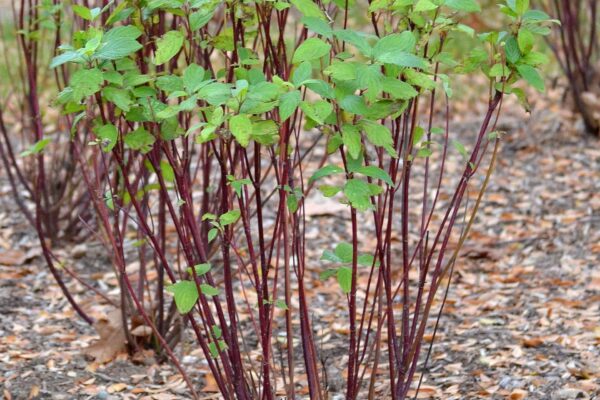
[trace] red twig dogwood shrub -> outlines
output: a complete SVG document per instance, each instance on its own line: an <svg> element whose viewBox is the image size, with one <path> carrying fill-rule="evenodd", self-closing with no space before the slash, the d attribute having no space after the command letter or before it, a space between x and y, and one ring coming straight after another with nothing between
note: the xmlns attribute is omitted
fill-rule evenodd
<svg viewBox="0 0 600 400"><path fill-rule="evenodd" d="M70 78L56 99L73 123L72 150L124 293L121 306L126 315L136 315L152 333L152 344L175 363L196 398L195 386L173 350L183 326L174 322L181 313L184 327L192 333L224 399L274 399L278 393L293 398L306 394L313 399L326 398L331 391L313 308L314 277L337 283L345 314L332 314L349 328L340 343L348 364L343 374L345 398L406 398L414 381L428 361L423 349L425 333L435 331L457 254L470 229L498 153L499 136L495 129L504 96L513 94L524 100L526 83L542 91L544 84L537 68L544 60L534 49L539 33L545 33L549 22L546 14L530 10L527 0L510 0L500 6L508 21L505 31L478 33L460 22L461 16L481 10L475 0L280 1L148 0L76 4L70 8L82 21L50 65ZM475 136L450 134L452 85L457 74L485 77L485 109ZM342 210L331 216L318 234L327 239L333 226L346 232L347 240L319 249L320 259L314 257L315 243L307 234L306 200L309 195L338 200ZM464 204L467 189L479 192L475 204ZM450 157L461 158L460 171L446 169ZM130 252L130 239L135 239L136 252ZM456 42L469 42L469 52ZM129 269L134 257L137 269Z"/></svg>

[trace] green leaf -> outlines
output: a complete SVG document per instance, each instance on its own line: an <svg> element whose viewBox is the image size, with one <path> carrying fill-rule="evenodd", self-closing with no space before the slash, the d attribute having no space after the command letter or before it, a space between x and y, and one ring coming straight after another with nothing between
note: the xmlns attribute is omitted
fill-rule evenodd
<svg viewBox="0 0 600 400"><path fill-rule="evenodd" d="M239 219L241 214L240 210L232 210L223 214L219 217L219 221L222 226L226 226L234 223Z"/></svg>
<svg viewBox="0 0 600 400"><path fill-rule="evenodd" d="M253 128L252 127L252 123L248 115L244 114L240 114L232 117L229 122L229 126L232 133L235 138L239 144L243 147L247 147L249 143L251 136Z"/></svg>
<svg viewBox="0 0 600 400"><path fill-rule="evenodd" d="M198 300L199 296L195 282L191 281L183 280L171 285L166 287L167 292L174 294L174 299L178 310L181 314L185 314L192 310L193 306L195 305Z"/></svg>
<svg viewBox="0 0 600 400"><path fill-rule="evenodd" d="M217 82L214 82L202 87L198 90L198 97L204 100L211 105L215 106L219 106L225 104L227 100L231 98L231 85L229 84Z"/></svg>
<svg viewBox="0 0 600 400"><path fill-rule="evenodd" d="M535 68L528 65L518 65L517 69L522 78L526 81L533 87L540 92L545 92L545 85L544 81L537 70Z"/></svg>
<svg viewBox="0 0 600 400"><path fill-rule="evenodd" d="M453 139L452 144L455 148L461 155L465 160L469 158L468 152L467 151L463 144L456 140L454 140Z"/></svg>
<svg viewBox="0 0 600 400"><path fill-rule="evenodd" d="M324 177L336 174L343 173L344 173L344 169L338 166L334 165L328 165L319 169L313 174L309 180L309 184L315 181Z"/></svg>
<svg viewBox="0 0 600 400"><path fill-rule="evenodd" d="M532 32L524 28L520 28L518 34L518 44L519 48L523 54L528 54L532 50L535 40L534 36Z"/></svg>
<svg viewBox="0 0 600 400"><path fill-rule="evenodd" d="M403 31L405 32L392 34L384 37L378 40L373 49L373 56L377 59L383 55L388 53L401 52L411 53L415 51L416 41L414 34L410 31Z"/></svg>
<svg viewBox="0 0 600 400"><path fill-rule="evenodd" d="M315 17L306 16L302 18L302 23L310 30L328 39L332 38L332 34L333 32L331 27L327 21L321 18Z"/></svg>
<svg viewBox="0 0 600 400"><path fill-rule="evenodd" d="M41 153L44 149L51 141L51 139L47 138L45 138L38 141L32 145L26 150L20 153L20 157L25 157Z"/></svg>
<svg viewBox="0 0 600 400"><path fill-rule="evenodd" d="M387 93L391 95L394 99L408 100L413 98L417 96L418 92L409 84L403 81L393 78L385 78L382 84L382 90Z"/></svg>
<svg viewBox="0 0 600 400"><path fill-rule="evenodd" d="M422 158L426 158L432 155L433 153L431 149L426 147L421 147L417 152L416 157Z"/></svg>
<svg viewBox="0 0 600 400"><path fill-rule="evenodd" d="M214 11L208 12L202 10L191 13L189 18L190 22L190 28L192 31L196 31L200 29L210 22L214 14Z"/></svg>
<svg viewBox="0 0 600 400"><path fill-rule="evenodd" d="M72 8L73 12L83 19L86 20L91 21L92 19L92 15L90 9L84 6L78 5L76 4L72 6Z"/></svg>
<svg viewBox="0 0 600 400"><path fill-rule="evenodd" d="M393 186L393 182L387 172L378 167L374 166L363 166L353 171L353 172L367 176L372 178L381 180L391 186Z"/></svg>
<svg viewBox="0 0 600 400"><path fill-rule="evenodd" d="M491 77L506 77L510 75L510 70L506 65L498 63L492 66L487 74Z"/></svg>
<svg viewBox="0 0 600 400"><path fill-rule="evenodd" d="M301 102L300 106L303 112L310 118L316 122L321 125L324 124L326 118L331 114L333 110L333 106L328 102L324 100L319 100L314 103L309 103L305 101Z"/></svg>
<svg viewBox="0 0 600 400"><path fill-rule="evenodd" d="M198 264L193 267L193 268L198 276L200 276L205 274L210 271L211 267L212 266L208 263L204 263L202 264ZM192 275L192 269L191 267L187 270L190 275Z"/></svg>
<svg viewBox="0 0 600 400"><path fill-rule="evenodd" d="M171 166L167 160L161 160L160 165L160 170L165 181L171 183L175 182L175 173L172 166Z"/></svg>
<svg viewBox="0 0 600 400"><path fill-rule="evenodd" d="M369 185L365 182L361 180L357 179L351 179L346 182L344 189L344 193L348 199L352 207L353 207L360 211L365 211L373 207L370 201L371 191Z"/></svg>
<svg viewBox="0 0 600 400"><path fill-rule="evenodd" d="M295 51L292 59L292 63L298 64L304 61L309 61L318 59L330 53L331 45L322 41L321 39L317 38L309 38L302 43Z"/></svg>
<svg viewBox="0 0 600 400"><path fill-rule="evenodd" d="M279 299L274 302L275 307L280 309L283 310L288 310L288 307L285 301L280 299Z"/></svg>
<svg viewBox="0 0 600 400"><path fill-rule="evenodd" d="M414 7L414 11L417 12L429 11L434 10L438 8L438 5L434 4L431 0L418 0Z"/></svg>
<svg viewBox="0 0 600 400"><path fill-rule="evenodd" d="M351 244L346 242L340 242L336 247L334 251L335 256L339 259L339 262L347 263L351 263L353 259L353 248Z"/></svg>
<svg viewBox="0 0 600 400"><path fill-rule="evenodd" d="M101 45L94 55L94 58L105 60L115 60L126 57L142 48L142 46L136 39L143 33L133 25L127 25L125 26L119 26L111 29L103 36Z"/></svg>
<svg viewBox="0 0 600 400"><path fill-rule="evenodd" d="M318 188L325 197L332 197L334 196L342 190L342 188L338 186L324 185L322 185L318 187Z"/></svg>
<svg viewBox="0 0 600 400"><path fill-rule="evenodd" d="M316 3L312 0L289 0L305 17L314 17L322 19L327 20L326 16Z"/></svg>
<svg viewBox="0 0 600 400"><path fill-rule="evenodd" d="M364 131L368 141L374 145L379 146L385 148L388 153L394 156L397 155L393 147L393 140L392 135L388 127L382 124L372 121L363 119L360 123Z"/></svg>
<svg viewBox="0 0 600 400"><path fill-rule="evenodd" d="M337 280L343 292L346 294L350 293L352 286L352 269L348 267L340 267L337 269L336 276Z"/></svg>
<svg viewBox="0 0 600 400"><path fill-rule="evenodd" d="M436 85L435 81L432 80L429 75L410 69L403 71L409 83L415 86L430 90L435 89Z"/></svg>
<svg viewBox="0 0 600 400"><path fill-rule="evenodd" d="M185 39L184 35L179 31L170 31L157 40L156 44L157 48L154 61L155 65L161 65L171 60L174 56L178 54L182 47Z"/></svg>
<svg viewBox="0 0 600 400"><path fill-rule="evenodd" d="M213 342L208 343L209 350L213 358L217 358L218 357L220 352L228 349L228 347L225 341L223 340L218 340L217 343Z"/></svg>
<svg viewBox="0 0 600 400"><path fill-rule="evenodd" d="M342 139L343 143L351 157L355 159L359 158L362 149L361 136L360 132L357 126L346 124L344 124L341 129Z"/></svg>
<svg viewBox="0 0 600 400"><path fill-rule="evenodd" d="M335 248L333 252L326 250L323 253L320 260L333 262L335 263L348 264L352 263L353 257L353 249L352 245L346 242L340 242Z"/></svg>
<svg viewBox="0 0 600 400"><path fill-rule="evenodd" d="M339 103L340 107L344 110L351 113L359 115L364 115L368 113L368 108L363 97L356 95L350 95L343 98Z"/></svg>
<svg viewBox="0 0 600 400"><path fill-rule="evenodd" d="M297 90L293 90L285 93L280 96L279 105L279 114L281 122L287 120L296 110L301 101L301 92Z"/></svg>
<svg viewBox="0 0 600 400"><path fill-rule="evenodd" d="M99 91L104 80L102 72L96 68L91 69L82 69L75 72L72 76L70 82L70 86L73 90L72 95L73 101L78 102L87 97L91 96Z"/></svg>
<svg viewBox="0 0 600 400"><path fill-rule="evenodd" d="M203 295L210 296L215 296L219 295L220 291L216 288L208 284L201 284L200 287L201 292Z"/></svg>
<svg viewBox="0 0 600 400"><path fill-rule="evenodd" d="M210 242L215 239L218 233L219 232L217 228L213 228L208 231L208 235L207 236L208 242Z"/></svg>
<svg viewBox="0 0 600 400"><path fill-rule="evenodd" d="M551 20L550 16L544 12L540 10L529 10L524 13L523 18L524 21L533 21L537 22L544 21L554 21L556 20Z"/></svg>
<svg viewBox="0 0 600 400"><path fill-rule="evenodd" d="M134 150L138 150L142 152L142 153L146 153L150 151L156 139L155 137L146 130L141 127L126 135L124 139L124 143L130 148Z"/></svg>
<svg viewBox="0 0 600 400"><path fill-rule="evenodd" d="M69 62L79 61L83 61L83 57L80 52L74 51L67 51L53 58L49 66L52 69Z"/></svg>
<svg viewBox="0 0 600 400"><path fill-rule="evenodd" d="M413 54L406 52L398 51L400 52L388 52L380 55L377 60L384 63L392 64L397 65L402 67L415 68L423 68L423 69L427 67L427 62L422 58Z"/></svg>
<svg viewBox="0 0 600 400"><path fill-rule="evenodd" d="M519 49L520 47L513 35L511 36L505 41L505 51L507 60L511 63L515 64L521 57L521 52Z"/></svg>
<svg viewBox="0 0 600 400"><path fill-rule="evenodd" d="M304 62L294 69L292 76L292 81L293 85L297 88L301 86L305 81L309 80L312 76L312 67L310 62Z"/></svg>
<svg viewBox="0 0 600 400"><path fill-rule="evenodd" d="M215 338L216 339L220 339L222 336L222 331L220 327L216 325L213 325L212 327L212 331Z"/></svg>
<svg viewBox="0 0 600 400"><path fill-rule="evenodd" d="M103 88L102 93L105 99L111 102L124 111L127 112L130 110L130 106L132 102L128 91L110 86Z"/></svg>
<svg viewBox="0 0 600 400"><path fill-rule="evenodd" d="M107 124L102 126L95 129L95 133L98 138L101 139L101 146L103 151L108 153L113 149L117 142L118 138L118 133L117 128L111 124Z"/></svg>
<svg viewBox="0 0 600 400"><path fill-rule="evenodd" d="M445 0L444 5L448 7L459 11L468 12L478 12L482 10L476 0Z"/></svg>
<svg viewBox="0 0 600 400"><path fill-rule="evenodd" d="M319 279L321 280L325 280L330 278L336 275L337 271L337 269L328 269L324 271L322 271L319 275Z"/></svg>
<svg viewBox="0 0 600 400"><path fill-rule="evenodd" d="M357 65L358 64L346 61L344 62L336 62L332 64L324 70L324 73L328 75L333 79L342 81L349 80L353 80L357 78Z"/></svg>
<svg viewBox="0 0 600 400"><path fill-rule="evenodd" d="M168 93L170 93L184 90L184 86L182 78L178 76L172 75L164 75L166 76L161 76L156 79L156 86L160 89Z"/></svg>
<svg viewBox="0 0 600 400"><path fill-rule="evenodd" d="M515 4L514 11L519 15L523 15L525 12L529 10L529 5L530 1L528 0L515 0Z"/></svg>
<svg viewBox="0 0 600 400"><path fill-rule="evenodd" d="M373 55L373 49L366 38L372 37L375 38L374 36L348 29L343 30L338 30L334 31L334 34L338 39L348 43L354 46L366 57L371 58Z"/></svg>
<svg viewBox="0 0 600 400"><path fill-rule="evenodd" d="M200 66L196 64L191 64L187 66L183 73L182 82L183 80L183 85L188 93L192 93L196 92L204 81L205 74L205 70Z"/></svg>

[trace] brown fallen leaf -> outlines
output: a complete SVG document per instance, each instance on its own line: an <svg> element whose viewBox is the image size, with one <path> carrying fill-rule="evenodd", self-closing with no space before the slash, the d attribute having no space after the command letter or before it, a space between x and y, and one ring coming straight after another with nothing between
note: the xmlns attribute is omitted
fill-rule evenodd
<svg viewBox="0 0 600 400"><path fill-rule="evenodd" d="M525 348L533 348L538 347L544 344L544 340L541 338L527 338L522 340L522 343Z"/></svg>
<svg viewBox="0 0 600 400"><path fill-rule="evenodd" d="M509 396L509 399L512 400L521 400L527 398L528 392L524 390L520 389L514 389Z"/></svg>
<svg viewBox="0 0 600 400"><path fill-rule="evenodd" d="M118 309L114 309L107 314L106 318L100 319L93 325L100 337L100 339L88 347L83 350L86 355L90 356L98 363L104 363L112 360L116 355L125 350L126 339L122 323L121 311Z"/></svg>
<svg viewBox="0 0 600 400"><path fill-rule="evenodd" d="M152 333L152 329L148 326L144 325L140 325L130 331L132 335L138 337L146 337L151 335Z"/></svg>
<svg viewBox="0 0 600 400"><path fill-rule="evenodd" d="M31 399L29 400L37 398L40 394L40 387L36 385L33 385L30 390L29 395L29 397L27 398Z"/></svg>
<svg viewBox="0 0 600 400"><path fill-rule="evenodd" d="M123 391L128 386L124 383L117 383L108 387L108 390L107 388L108 393L117 393Z"/></svg>
<svg viewBox="0 0 600 400"><path fill-rule="evenodd" d="M0 265L13 266L18 266L23 264L26 260L26 254L19 250L9 250L0 252Z"/></svg>
<svg viewBox="0 0 600 400"><path fill-rule="evenodd" d="M219 388L217 383L216 380L212 374L213 373L209 373L204 377L205 381L205 385L201 390L202 392L207 393L212 393L219 392Z"/></svg>

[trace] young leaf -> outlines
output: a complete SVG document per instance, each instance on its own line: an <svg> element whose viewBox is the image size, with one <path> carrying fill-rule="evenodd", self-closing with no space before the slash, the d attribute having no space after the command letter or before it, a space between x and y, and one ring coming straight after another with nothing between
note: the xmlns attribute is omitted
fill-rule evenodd
<svg viewBox="0 0 600 400"><path fill-rule="evenodd" d="M219 232L217 228L213 228L209 230L207 236L208 242L210 242L215 239Z"/></svg>
<svg viewBox="0 0 600 400"><path fill-rule="evenodd" d="M426 60L422 58L413 54L407 52L397 51L393 51L391 52L387 52L380 55L377 60L383 63L392 64L402 67L415 68L421 68L423 69L427 67Z"/></svg>
<svg viewBox="0 0 600 400"><path fill-rule="evenodd" d="M292 63L298 64L304 61L309 61L313 60L318 59L328 54L331 48L331 45L322 41L321 39L315 38L310 38L305 41L298 47L294 53Z"/></svg>
<svg viewBox="0 0 600 400"><path fill-rule="evenodd" d="M96 136L101 140L101 147L104 152L109 152L113 149L117 142L118 136L118 132L116 127L112 124L106 124L96 129L95 132Z"/></svg>
<svg viewBox="0 0 600 400"><path fill-rule="evenodd" d="M418 0L414 7L414 11L417 12L429 11L434 10L438 8L438 5L434 4L431 0Z"/></svg>
<svg viewBox="0 0 600 400"><path fill-rule="evenodd" d="M545 85L544 81L536 69L528 65L518 65L517 69L522 78L526 81L533 87L540 92L545 92Z"/></svg>
<svg viewBox="0 0 600 400"><path fill-rule="evenodd" d="M301 102L300 106L303 112L310 118L319 124L324 124L326 118L330 115L333 110L333 106L328 102L323 100L319 100L314 103L309 103L305 101Z"/></svg>
<svg viewBox="0 0 600 400"><path fill-rule="evenodd" d="M44 149L51 141L51 139L47 138L45 138L38 141L32 145L26 150L20 153L20 157L24 157L41 153Z"/></svg>
<svg viewBox="0 0 600 400"><path fill-rule="evenodd" d="M155 65L161 65L171 60L174 56L178 54L182 47L185 39L184 35L179 31L174 30L168 32L159 39L158 39L156 44L157 48L154 61Z"/></svg>
<svg viewBox="0 0 600 400"><path fill-rule="evenodd" d="M220 293L219 289L216 288L208 284L201 284L200 286L201 292L203 295L208 296L216 296Z"/></svg>
<svg viewBox="0 0 600 400"><path fill-rule="evenodd" d="M389 186L393 186L393 182L387 172L378 167L370 165L372 166L363 166L357 169L353 172L361 174L372 178L381 180L389 185Z"/></svg>
<svg viewBox="0 0 600 400"><path fill-rule="evenodd" d="M318 4L310 0L289 0L305 17L313 17L325 20L327 19L323 11L319 8Z"/></svg>
<svg viewBox="0 0 600 400"><path fill-rule="evenodd" d="M105 60L116 60L126 57L142 48L142 46L136 39L143 33L133 25L127 25L125 26L119 26L111 29L103 36L101 45L95 53L94 58Z"/></svg>
<svg viewBox="0 0 600 400"><path fill-rule="evenodd" d="M150 151L156 139L155 137L146 130L141 127L130 133L125 136L124 141L127 146L132 149L141 151L142 153L146 153Z"/></svg>
<svg viewBox="0 0 600 400"><path fill-rule="evenodd" d="M294 91L287 92L281 95L279 101L279 115L282 123L283 122L288 119L296 110L301 101L301 93L297 90L292 90Z"/></svg>
<svg viewBox="0 0 600 400"><path fill-rule="evenodd" d="M406 52L411 53L415 51L416 41L414 34L410 31L405 31L401 33L396 33L385 36L378 40L373 49L373 54L376 59L387 53L402 52Z"/></svg>
<svg viewBox="0 0 600 400"><path fill-rule="evenodd" d="M244 114L239 114L231 118L229 122L229 126L232 133L235 138L242 147L247 147L249 143L253 128L252 127L252 123L248 115Z"/></svg>
<svg viewBox="0 0 600 400"><path fill-rule="evenodd" d="M352 269L348 267L339 267L336 274L337 280L343 292L346 294L350 293L352 284Z"/></svg>
<svg viewBox="0 0 600 400"><path fill-rule="evenodd" d="M166 290L174 295L174 299L178 310L181 314L185 314L189 312L197 302L199 295L197 290L196 283L192 281L183 280L176 283L166 287Z"/></svg>
<svg viewBox="0 0 600 400"><path fill-rule="evenodd" d="M362 180L356 179L349 179L344 188L344 193L353 207L360 211L366 211L372 207L371 201L370 203L371 190L368 184Z"/></svg>
<svg viewBox="0 0 600 400"><path fill-rule="evenodd" d="M360 132L357 126L346 124L344 124L341 129L342 135L342 139L343 143L346 147L348 152L352 158L356 159L359 158L362 148L361 137Z"/></svg>
<svg viewBox="0 0 600 400"><path fill-rule="evenodd" d="M476 0L445 0L444 5L459 11L468 12L478 12L482 10Z"/></svg>
<svg viewBox="0 0 600 400"><path fill-rule="evenodd" d="M90 69L82 69L75 72L72 76L70 82L70 86L73 90L72 95L73 101L78 102L87 97L91 96L99 91L104 80L102 72L96 68Z"/></svg>
<svg viewBox="0 0 600 400"><path fill-rule="evenodd" d="M309 184L315 181L324 177L336 174L343 173L344 169L338 166L334 165L328 165L321 168L314 173L309 180Z"/></svg>
<svg viewBox="0 0 600 400"><path fill-rule="evenodd" d="M205 274L210 271L211 267L212 266L208 263L204 263L202 264L198 264L193 267L193 268L198 276L204 275ZM190 266L187 271L191 276L192 274L192 269Z"/></svg>
<svg viewBox="0 0 600 400"><path fill-rule="evenodd" d="M225 213L220 216L219 221L223 227L224 226L229 225L234 223L239 219L241 214L240 210L232 210Z"/></svg>
<svg viewBox="0 0 600 400"><path fill-rule="evenodd" d="M467 151L463 144L461 143L457 140L454 140L453 139L452 144L455 148L461 155L465 160L469 158Z"/></svg>

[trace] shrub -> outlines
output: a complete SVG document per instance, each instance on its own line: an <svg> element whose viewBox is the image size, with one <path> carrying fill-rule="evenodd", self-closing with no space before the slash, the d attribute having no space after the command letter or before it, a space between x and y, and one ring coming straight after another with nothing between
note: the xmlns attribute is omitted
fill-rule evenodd
<svg viewBox="0 0 600 400"><path fill-rule="evenodd" d="M56 116L54 111L48 108L49 98L56 90L65 86L68 81L67 69L52 71L47 67L57 50L64 29L68 27L69 17L61 12L62 6L46 1L21 1L13 5L13 24L6 26L0 24L3 45L0 69L0 158L13 192L13 199L25 217L37 233L44 258L50 271L68 300L83 319L90 323L92 319L80 308L64 282L53 250L53 246L79 240L93 229L93 214L88 206L91 195L81 183L81 177L73 156L73 146L69 131L72 122L69 115Z"/></svg>
<svg viewBox="0 0 600 400"><path fill-rule="evenodd" d="M581 116L586 130L589 134L598 135L600 131L600 102L598 98L599 61L598 52L598 24L600 23L598 11L598 3L592 0L585 1L552 0L549 5L552 10L560 21L560 28L556 34L557 38L549 43L568 81L568 88L574 103L575 109Z"/></svg>
<svg viewBox="0 0 600 400"><path fill-rule="evenodd" d="M345 388L347 398L375 398L376 382L385 381L390 385L385 397L406 398L416 375L428 357L420 357L425 333L436 329L456 258L471 226L498 153L500 134L494 130L504 95L513 94L525 102L521 80L542 91L544 82L536 69L545 59L533 49L537 35L547 33L547 15L530 9L527 0L510 0L500 7L510 22L506 31L477 34L458 20L463 14L480 11L475 0L418 0L358 2L268 1L155 0L144 2L112 2L96 8L73 5L73 11L84 21L50 66L74 72L56 100L73 119L72 146L125 294L123 309L143 320L153 333L153 344L174 361L194 393L194 387L172 350L179 333L175 312L183 313L224 398L273 398L279 390L292 399L304 390L314 399L326 397L328 379L311 305L312 277L319 272L323 280L335 279L347 307L347 368ZM485 112L476 135L451 138L452 84L460 72L470 79L481 72L486 84ZM314 190L347 206L328 223L347 230L348 240L322 249L322 264L311 258L313 245L307 236L306 199ZM125 239L133 234L137 240L139 265L134 283ZM462 157L462 171L446 169L448 157ZM479 193L473 206L464 205L468 187ZM466 53L453 43L467 40L472 50ZM461 231L455 227L464 218Z"/></svg>

